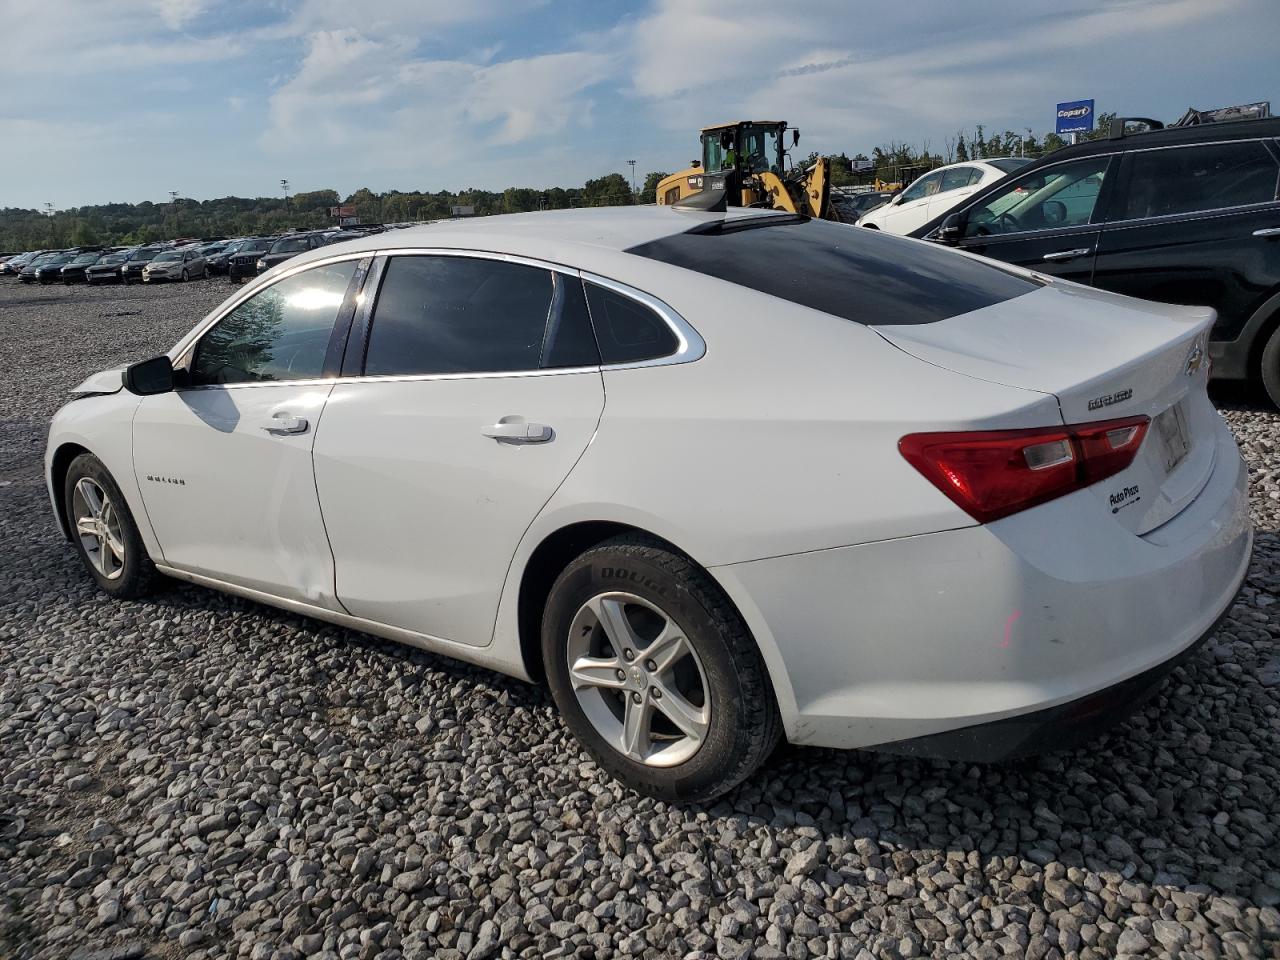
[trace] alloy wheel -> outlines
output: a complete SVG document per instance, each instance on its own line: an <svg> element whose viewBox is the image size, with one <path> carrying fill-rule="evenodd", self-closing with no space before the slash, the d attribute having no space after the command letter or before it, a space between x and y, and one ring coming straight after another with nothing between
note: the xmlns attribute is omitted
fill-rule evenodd
<svg viewBox="0 0 1280 960"><path fill-rule="evenodd" d="M125 547L121 524L111 499L96 481L84 476L76 484L72 500L76 530L83 548L94 568L108 580L118 579L123 573L125 562Z"/></svg>
<svg viewBox="0 0 1280 960"><path fill-rule="evenodd" d="M654 767L669 767L688 761L701 747L710 728L711 708L708 683L702 664L686 634L672 618L653 603L627 592L605 592L589 599L574 616L567 639L568 673L578 703L598 733L614 748L632 760Z"/></svg>

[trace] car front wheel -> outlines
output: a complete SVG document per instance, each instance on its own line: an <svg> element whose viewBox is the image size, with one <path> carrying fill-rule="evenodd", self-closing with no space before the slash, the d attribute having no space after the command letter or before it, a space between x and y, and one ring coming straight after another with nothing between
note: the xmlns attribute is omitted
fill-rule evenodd
<svg viewBox="0 0 1280 960"><path fill-rule="evenodd" d="M602 543L571 562L553 585L543 618L542 647L550 688L569 729L607 771L633 789L669 801L705 801L725 793L753 772L766 758L781 736L781 723L763 660L745 625L719 586L695 563L658 541L639 536L622 536Z"/></svg>
<svg viewBox="0 0 1280 960"><path fill-rule="evenodd" d="M117 598L132 599L149 594L158 576L146 550L131 512L117 484L99 459L86 452L75 458L70 465L63 484L64 504L74 546L93 579L103 591Z"/></svg>

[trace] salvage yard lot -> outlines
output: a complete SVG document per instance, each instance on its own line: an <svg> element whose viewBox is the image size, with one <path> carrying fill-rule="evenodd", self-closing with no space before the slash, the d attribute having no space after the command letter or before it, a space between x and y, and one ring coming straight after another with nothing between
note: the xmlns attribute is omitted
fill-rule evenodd
<svg viewBox="0 0 1280 960"><path fill-rule="evenodd" d="M697 951L724 957L1019 956L1280 956L1280 449L1280 417L1237 393L1216 396L1249 459L1257 543L1248 583L1222 629L1135 718L1084 750L999 767L784 747L764 769L713 807L672 806L625 793L575 747L543 690L495 674L188 585L176 585L145 603L114 603L96 591L53 525L41 473L47 421L75 383L96 369L162 352L232 288L216 280L155 288L31 287L0 281L0 716L0 957L79 957L122 945L119 957L304 957L682 956Z"/></svg>

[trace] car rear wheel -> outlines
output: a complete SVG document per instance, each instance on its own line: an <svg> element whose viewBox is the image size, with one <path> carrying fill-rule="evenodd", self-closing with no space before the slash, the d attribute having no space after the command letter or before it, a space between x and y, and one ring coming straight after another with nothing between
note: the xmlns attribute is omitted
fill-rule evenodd
<svg viewBox="0 0 1280 960"><path fill-rule="evenodd" d="M143 543L134 518L117 484L99 459L86 452L75 458L70 465L63 484L64 504L74 546L93 579L102 590L116 598L131 599L146 595L152 590L158 575Z"/></svg>
<svg viewBox="0 0 1280 960"><path fill-rule="evenodd" d="M1280 409L1280 325L1271 333L1262 353L1261 362L1261 381L1272 404Z"/></svg>
<svg viewBox="0 0 1280 960"><path fill-rule="evenodd" d="M550 689L570 731L608 772L634 790L669 801L704 801L723 794L759 768L781 735L781 723L763 660L745 625L717 584L696 564L658 541L639 535L609 539L573 560L553 585L543 617L542 648Z"/></svg>

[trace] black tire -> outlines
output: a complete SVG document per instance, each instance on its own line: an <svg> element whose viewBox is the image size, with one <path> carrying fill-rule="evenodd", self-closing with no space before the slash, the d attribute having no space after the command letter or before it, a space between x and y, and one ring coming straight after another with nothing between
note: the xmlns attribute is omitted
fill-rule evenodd
<svg viewBox="0 0 1280 960"><path fill-rule="evenodd" d="M190 278L188 270L184 268L181 273L181 282L188 282Z"/></svg>
<svg viewBox="0 0 1280 960"><path fill-rule="evenodd" d="M114 598L133 599L151 594L160 578L142 540L128 504L115 481L100 460L91 454L85 453L76 457L70 465L63 483L63 500L75 550L99 588ZM75 489L82 479L92 480L109 498L125 556L118 575L110 578L97 568L76 528Z"/></svg>
<svg viewBox="0 0 1280 960"><path fill-rule="evenodd" d="M1277 326L1270 335L1261 355L1261 381L1269 399L1274 406L1280 409L1280 326Z"/></svg>
<svg viewBox="0 0 1280 960"><path fill-rule="evenodd" d="M567 726L589 753L618 780L642 793L668 801L708 801L731 789L760 767L781 737L781 721L763 658L729 599L707 573L688 558L655 540L638 534L613 538L583 553L566 567L551 589L542 621L542 649L549 685ZM627 592L654 606L677 625L700 660L710 712L705 735L693 755L676 765L656 767L631 758L609 742L597 729L579 701L570 680L568 654L570 626L587 601L611 591Z"/></svg>

